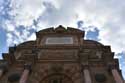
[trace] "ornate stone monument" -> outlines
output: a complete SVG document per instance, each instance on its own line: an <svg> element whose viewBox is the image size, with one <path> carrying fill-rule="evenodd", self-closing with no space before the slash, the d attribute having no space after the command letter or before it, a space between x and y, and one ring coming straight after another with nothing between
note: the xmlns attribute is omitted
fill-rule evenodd
<svg viewBox="0 0 125 83"><path fill-rule="evenodd" d="M123 83L123 79L120 71L119 68L118 60L113 58L114 54L115 53L111 52L110 46L106 46L96 41L90 40L85 40L84 37L84 31L77 29L69 27L65 28L61 25L56 28L50 28L42 30L38 32L36 32L36 40L32 41L29 41L25 42L13 47L9 47L9 53L3 53L3 60L0 60L0 83Z"/></svg>

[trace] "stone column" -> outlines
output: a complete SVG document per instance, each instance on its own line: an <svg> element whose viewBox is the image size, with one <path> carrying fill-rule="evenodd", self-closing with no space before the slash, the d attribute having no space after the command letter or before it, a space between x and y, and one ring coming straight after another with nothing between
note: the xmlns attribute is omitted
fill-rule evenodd
<svg viewBox="0 0 125 83"><path fill-rule="evenodd" d="M111 71L116 82L117 83L123 83L123 80L119 74L117 70L118 69L113 68Z"/></svg>
<svg viewBox="0 0 125 83"><path fill-rule="evenodd" d="M32 65L25 65L24 68L24 70L20 79L19 83L26 83L29 75L30 74L31 66Z"/></svg>
<svg viewBox="0 0 125 83"><path fill-rule="evenodd" d="M85 83L92 83L91 77L90 74L88 67L84 67L83 71L85 80Z"/></svg>

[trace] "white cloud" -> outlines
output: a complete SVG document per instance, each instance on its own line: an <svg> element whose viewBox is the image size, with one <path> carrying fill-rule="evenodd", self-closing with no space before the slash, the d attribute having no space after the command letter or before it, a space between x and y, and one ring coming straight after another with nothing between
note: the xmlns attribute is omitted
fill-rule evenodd
<svg viewBox="0 0 125 83"><path fill-rule="evenodd" d="M4 28L8 31L11 32L9 31L14 31L16 27L14 25L11 21L7 20L6 19Z"/></svg>
<svg viewBox="0 0 125 83"><path fill-rule="evenodd" d="M118 1L118 0L77 0L59 0L61 1L55 0L17 0L11 0L11 2L10 6L12 9L9 13L12 17L13 15L13 20L14 26L19 27L17 26L21 25L25 26L33 26L33 21L36 20L37 22L37 31L44 28L52 26L56 26L60 24L64 25L65 26L70 26L74 27L78 26L76 24L78 20L83 20L86 26L92 25L97 26L100 31L99 38L103 44L106 44L111 45L113 51L114 51L117 53L123 51L125 48L124 35L125 37L124 27L125 15L124 17L125 12L124 7L125 9L125 1L123 0ZM15 30L13 29L15 28L8 29L12 31ZM10 23L6 24L10 27L14 27L9 25L9 24ZM27 31L24 35L26 36L25 34L29 34Z"/></svg>
<svg viewBox="0 0 125 83"><path fill-rule="evenodd" d="M17 0L19 1L15 0L11 0L11 2L10 6L12 9L13 10L8 13L13 16L14 16L14 20L17 26L20 25L29 26L33 24L33 20L38 18L42 13L45 9L45 8L42 4L42 0Z"/></svg>
<svg viewBox="0 0 125 83"><path fill-rule="evenodd" d="M7 39L8 37L7 42L7 46L11 46L9 45L13 44L13 38L12 34L8 33L7 34Z"/></svg>
<svg viewBox="0 0 125 83"><path fill-rule="evenodd" d="M35 33L28 31L28 29L24 28L26 29L21 30L23 31L18 31L16 28L13 32L11 31L12 32L7 32L7 46L14 46L16 43L16 45L25 41L31 40L35 40L36 36L35 37Z"/></svg>
<svg viewBox="0 0 125 83"><path fill-rule="evenodd" d="M124 71L125 67L125 63L123 67L122 65L122 70L123 68L122 73L122 74L125 80L125 69Z"/></svg>
<svg viewBox="0 0 125 83"><path fill-rule="evenodd" d="M35 40L36 38L36 34L34 32L32 35L31 33L31 37L30 35L27 40Z"/></svg>
<svg viewBox="0 0 125 83"><path fill-rule="evenodd" d="M100 0L67 0L59 0L61 1L55 0L17 0L11 0L10 3L9 7L11 7L11 11L9 11L9 13L12 17L11 18L13 19L9 20L6 20L5 23L6 27L5 25L7 31L12 32L18 37L20 36L19 32L18 31L14 31L16 27L20 26L21 25L25 26L26 29L24 30L22 35L20 38L21 41L21 37L24 41L30 35L29 30L28 32L27 27L34 26L33 23L35 19L37 22L37 31L44 28L52 26L56 26L60 24L64 25L65 26L70 26L74 27L78 26L76 24L78 20L83 20L86 26L92 25L97 26L100 31L99 39L101 39L100 43L101 42L112 46L112 50L116 52L117 53L122 51L125 49L125 45L124 38L125 34L124 25L125 27L124 21L125 15L124 17L125 11L124 9L125 5L125 4L123 0L118 1L116 0L104 0L106 1ZM115 35L114 33L115 31Z"/></svg>

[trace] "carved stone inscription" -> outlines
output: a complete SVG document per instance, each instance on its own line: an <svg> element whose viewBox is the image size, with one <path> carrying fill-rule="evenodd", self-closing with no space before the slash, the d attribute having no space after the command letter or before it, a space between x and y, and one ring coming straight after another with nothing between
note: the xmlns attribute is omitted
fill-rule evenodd
<svg viewBox="0 0 125 83"><path fill-rule="evenodd" d="M45 44L73 44L73 37L48 37L46 40Z"/></svg>

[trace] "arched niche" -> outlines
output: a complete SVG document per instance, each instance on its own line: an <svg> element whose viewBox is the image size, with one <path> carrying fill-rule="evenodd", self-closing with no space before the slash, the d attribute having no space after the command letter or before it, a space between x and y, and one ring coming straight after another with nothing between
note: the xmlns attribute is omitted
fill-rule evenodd
<svg viewBox="0 0 125 83"><path fill-rule="evenodd" d="M60 73L56 73L49 75L43 78L40 82L41 83L73 83L73 80L68 76L64 74Z"/></svg>

